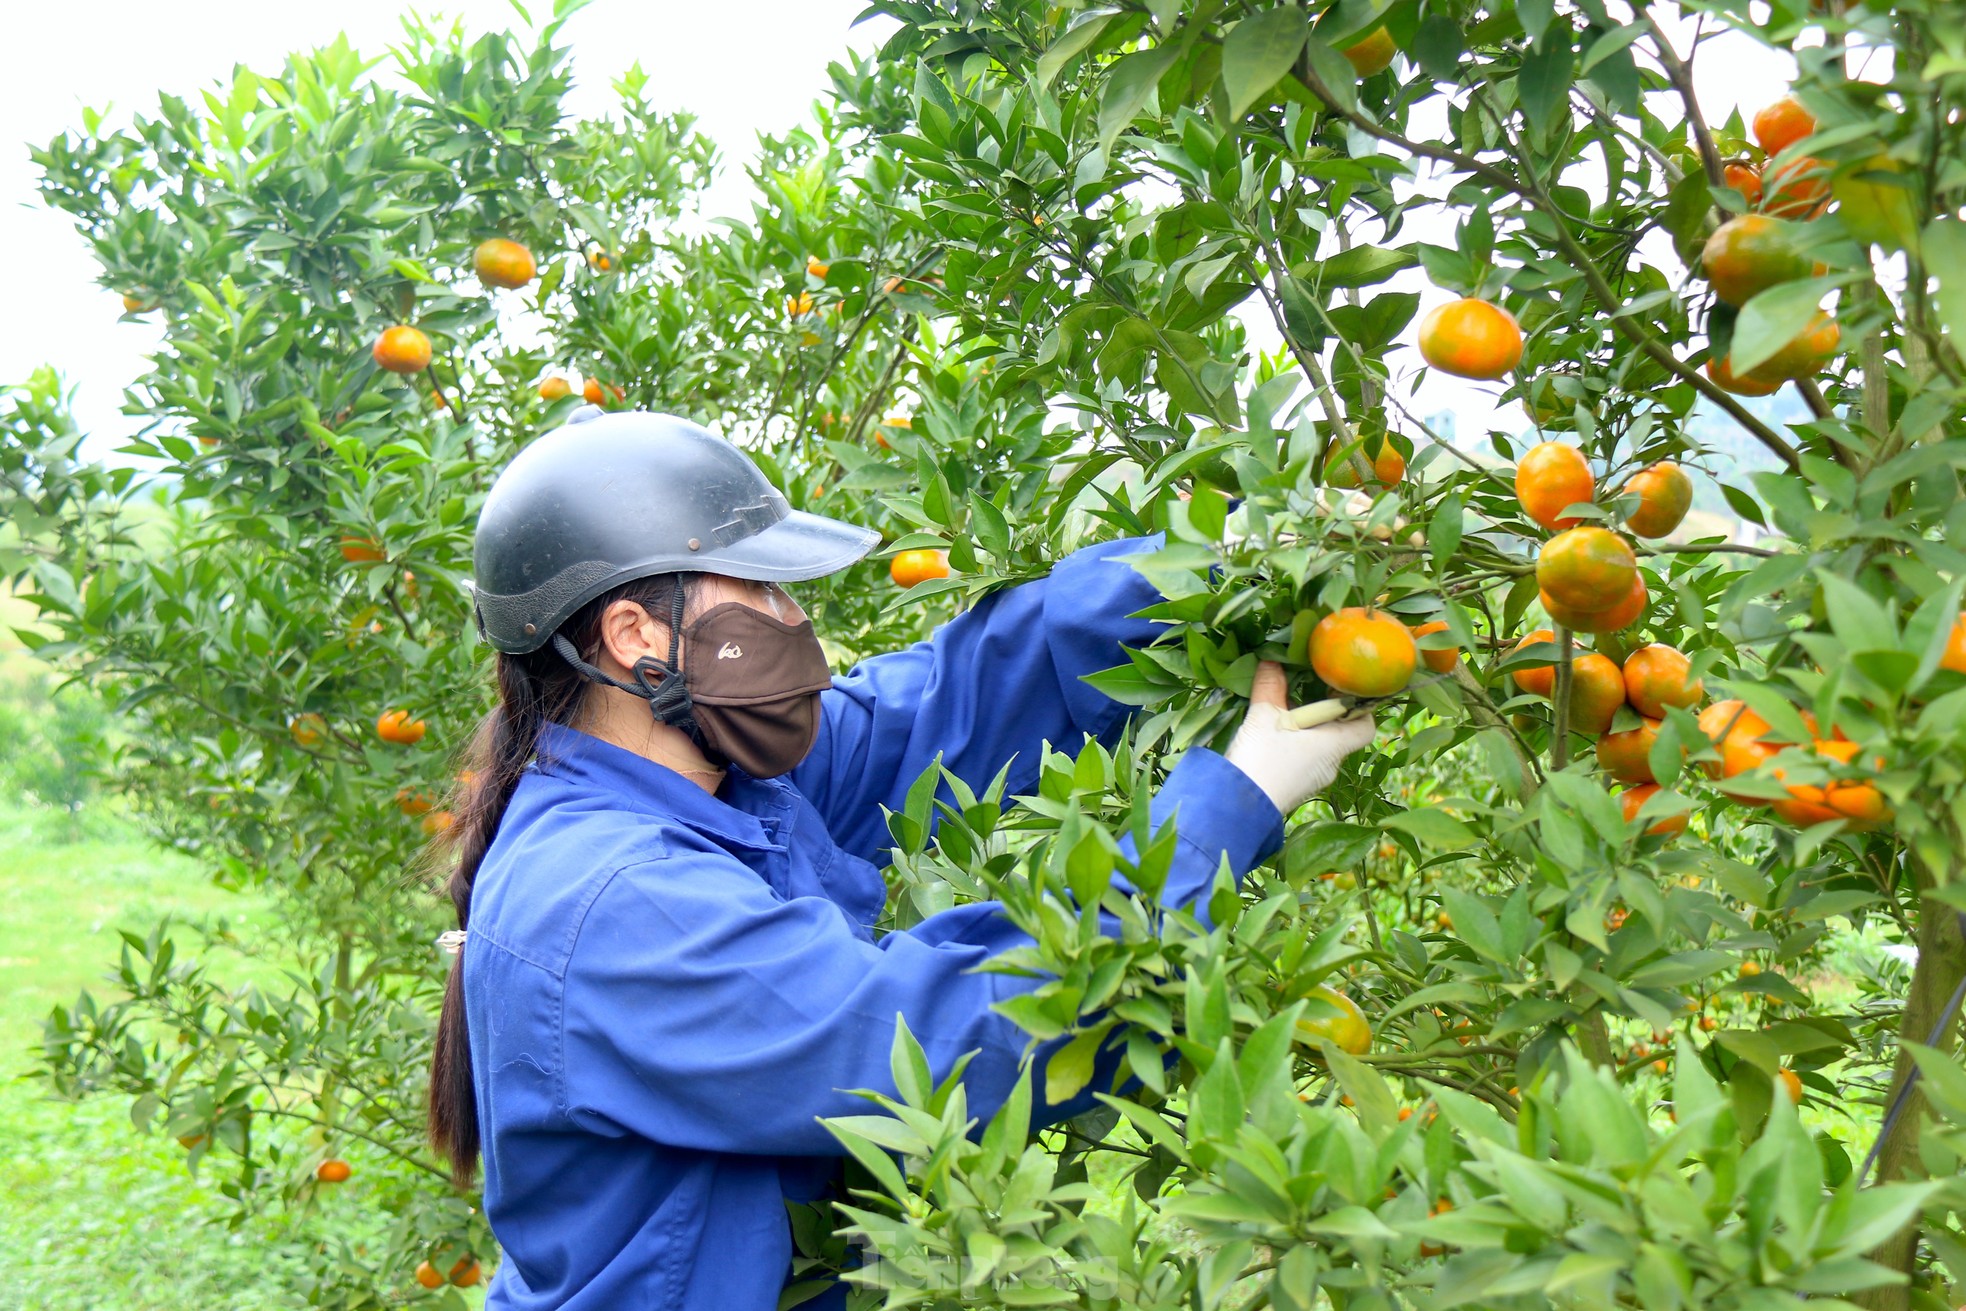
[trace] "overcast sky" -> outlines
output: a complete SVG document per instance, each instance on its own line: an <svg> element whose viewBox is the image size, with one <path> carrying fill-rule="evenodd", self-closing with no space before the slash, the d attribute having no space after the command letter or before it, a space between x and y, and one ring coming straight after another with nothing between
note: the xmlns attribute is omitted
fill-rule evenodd
<svg viewBox="0 0 1966 1311"><path fill-rule="evenodd" d="M188 97L228 76L235 63L276 71L287 52L319 45L346 31L358 51L377 56L399 37L403 0L343 0L332 6L270 4L263 0L90 0L78 10L58 5L15 6L9 14L9 45L18 55L0 87L0 248L9 253L11 314L0 316L0 381L18 380L41 363L55 363L76 389L76 412L87 430L101 436L131 432L135 422L119 413L122 389L140 373L159 336L154 326L119 322L118 295L97 285L95 263L63 215L40 204L25 147L79 127L83 107L152 113L160 90ZM716 5L674 0L597 0L567 26L577 86L569 107L576 113L597 113L613 100L608 83L634 61L649 71L656 105L693 112L724 153L727 173L711 204L726 213L743 207L741 164L759 130L780 131L799 120L826 85L825 66L849 46L871 48L877 32L850 27L865 0L721 0ZM1705 115L1717 123L1738 106L1748 113L1783 94L1791 66L1740 38L1723 50L1705 49L1696 64ZM1435 375L1413 408L1423 416L1449 406L1464 413L1463 432L1480 430L1498 385L1467 384ZM472 30L521 25L506 0L451 0L441 12L463 18ZM1521 424L1512 409L1496 419L1505 428Z"/></svg>

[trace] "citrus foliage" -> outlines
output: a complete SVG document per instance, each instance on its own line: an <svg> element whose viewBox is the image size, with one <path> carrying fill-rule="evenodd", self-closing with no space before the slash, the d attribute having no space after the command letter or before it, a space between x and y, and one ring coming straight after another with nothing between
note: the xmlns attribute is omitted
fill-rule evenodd
<svg viewBox="0 0 1966 1311"><path fill-rule="evenodd" d="M121 1001L56 1016L48 1069L67 1091L115 1087L237 1176L242 1205L322 1187L315 1166L358 1140L402 1226L395 1252L322 1264L322 1303L365 1307L492 1248L481 1220L437 1179L416 1131L438 921L403 881L485 688L461 590L477 496L515 448L589 399L691 414L745 443L798 503L878 524L907 569L868 564L810 590L839 664L918 636L950 603L1035 574L1090 535L1167 533L1136 565L1161 587L1171 637L1096 681L1142 711L1116 750L1055 743L1037 795L1002 813L1001 782L924 778L895 817L894 925L971 897L996 897L1036 944L1002 966L1049 977L1004 1009L1035 1037L1068 1040L1048 1067L1048 1102L1084 1092L1106 1050L1124 1079L1065 1129L1031 1130L1029 1089L985 1124L901 1033L883 1112L837 1124L858 1187L841 1209L795 1214L804 1274L841 1256L836 1223L872 1250L860 1284L976 1305L1613 1306L1945 1305L1966 1270L1958 1213L1966 1105L1946 1003L1966 971L1966 651L1960 651L1965 284L1963 65L1936 8L1716 10L1709 24L1798 55L1797 103L1755 129L1701 116L1685 61L1688 36L1595 4L1069 5L884 2L900 27L876 60L841 67L816 127L762 145L751 219L706 226L691 213L710 147L625 78L616 120L564 121L565 55L550 44L411 29L392 93L338 46L117 132L90 127L36 155L117 287L168 317L167 347L131 404L157 421L136 450L169 470L164 528L147 538L117 519L115 476L75 467L49 384L16 396L6 467L41 514L23 570L61 636L43 650L122 690L139 727L127 772L167 832L233 877L281 886L321 967L288 998L228 992L163 939L130 942ZM1190 915L1151 913L1110 883L1157 888L1167 834L1119 855L1165 755L1230 733L1259 658L1284 660L1302 698L1391 690L1381 743L1295 824L1281 858ZM1440 440L1410 405L1422 364L1494 380L1556 447L1492 436L1495 458ZM1855 1007L1817 1001L1808 980L1837 918L1887 924L1920 950L1911 976L1880 971ZM1690 498L1682 473L1718 480L1759 544L1673 536ZM1777 471L1743 475L1696 436L1701 400L1758 441ZM519 292L474 284L473 253L491 236L525 244L540 272ZM1917 1059L1925 1070L1866 1175L1850 1106L1901 1092ZM1777 427L1718 382L1798 389L1813 417ZM429 336L427 369L379 370L370 344L396 324ZM1847 78L1843 46L1891 48L1891 77ZM1331 660L1324 624L1365 643Z"/></svg>

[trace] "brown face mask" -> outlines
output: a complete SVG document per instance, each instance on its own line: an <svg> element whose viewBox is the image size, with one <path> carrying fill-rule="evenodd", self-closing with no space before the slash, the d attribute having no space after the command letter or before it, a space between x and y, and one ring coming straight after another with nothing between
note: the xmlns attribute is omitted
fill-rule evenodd
<svg viewBox="0 0 1966 1311"><path fill-rule="evenodd" d="M731 761L755 778L775 777L791 771L811 750L818 730L821 692L831 685L831 670L809 619L793 626L737 602L715 605L683 630L688 649L683 678L694 720L708 750Z"/></svg>

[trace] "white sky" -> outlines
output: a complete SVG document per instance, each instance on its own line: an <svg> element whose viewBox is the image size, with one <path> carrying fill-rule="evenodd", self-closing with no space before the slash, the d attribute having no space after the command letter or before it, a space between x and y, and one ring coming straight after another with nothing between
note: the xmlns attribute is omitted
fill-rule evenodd
<svg viewBox="0 0 1966 1311"><path fill-rule="evenodd" d="M131 112L153 112L160 90L188 97L229 76L234 63L274 71L288 52L323 44L342 31L364 55L381 55L398 36L403 0L344 0L333 6L270 5L264 0L90 0L82 29L76 11L60 6L17 6L9 19L10 46L33 55L16 60L0 90L0 247L9 253L12 313L0 317L0 382L19 380L40 363L55 363L76 391L75 409L85 429L100 438L133 431L135 421L119 413L123 388L140 373L159 336L154 326L119 322L117 294L97 286L93 259L64 216L39 203L25 143L44 143L65 129L79 129L82 108L114 106L112 122ZM596 114L612 102L611 79L637 60L651 75L652 99L660 108L690 110L723 151L726 173L709 204L718 212L741 211L746 199L740 168L758 131L780 131L797 122L826 87L825 66L850 46L867 50L889 28L849 30L864 0L725 0L711 6L674 0L599 0L571 20L561 39L573 48L573 114ZM1784 94L1793 66L1742 38L1729 38L1725 49L1704 46L1695 66L1703 110L1715 123L1739 106L1747 114ZM1502 384L1474 384L1435 374L1409 406L1422 417L1450 407L1461 413L1463 434L1482 431ZM441 9L475 31L522 25L505 0L452 0ZM1492 416L1499 427L1517 429L1524 421L1511 409ZM533 0L532 13L544 14L551 0Z"/></svg>

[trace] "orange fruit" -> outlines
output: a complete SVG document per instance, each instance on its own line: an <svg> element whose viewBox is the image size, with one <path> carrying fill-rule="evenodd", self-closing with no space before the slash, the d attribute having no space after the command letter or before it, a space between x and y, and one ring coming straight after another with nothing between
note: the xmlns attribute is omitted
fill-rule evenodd
<svg viewBox="0 0 1966 1311"><path fill-rule="evenodd" d="M324 717L317 713L307 712L296 716L290 720L288 726L290 734L296 745L304 749L310 749L319 745L326 739L327 727Z"/></svg>
<svg viewBox="0 0 1966 1311"><path fill-rule="evenodd" d="M1815 266L1796 249L1792 229L1784 220L1763 214L1748 214L1726 221L1709 238L1702 252L1702 266L1716 295L1727 304L1738 307L1760 291L1779 284L1810 276Z"/></svg>
<svg viewBox="0 0 1966 1311"><path fill-rule="evenodd" d="M416 1267L414 1275L416 1282L424 1288L431 1289L442 1287L445 1282L444 1276L428 1261L423 1261Z"/></svg>
<svg viewBox="0 0 1966 1311"><path fill-rule="evenodd" d="M1703 1032L1713 1032L1717 1030L1720 1022L1714 1017L1709 1015L1704 1015L1699 1018L1698 1025Z"/></svg>
<svg viewBox="0 0 1966 1311"><path fill-rule="evenodd" d="M1750 210L1755 207L1761 196L1763 187L1760 173L1749 164L1736 162L1726 164L1723 169L1723 179L1726 185L1741 193Z"/></svg>
<svg viewBox="0 0 1966 1311"><path fill-rule="evenodd" d="M1635 576L1627 593L1621 600L1601 609L1583 609L1566 606L1539 590L1539 598L1545 610L1553 621L1574 631L1596 633L1616 632L1636 622L1649 603L1649 595L1642 578Z"/></svg>
<svg viewBox="0 0 1966 1311"><path fill-rule="evenodd" d="M1615 606L1627 597L1637 576L1637 561L1631 546L1617 534L1598 526L1581 526L1563 531L1543 544L1539 553L1536 576L1540 590L1563 607L1584 611L1602 611Z"/></svg>
<svg viewBox="0 0 1966 1311"><path fill-rule="evenodd" d="M1418 650L1406 626L1388 614L1361 607L1347 607L1324 617L1313 629L1308 643L1312 668L1324 683L1337 692L1364 698L1391 696L1408 686L1418 660Z"/></svg>
<svg viewBox="0 0 1966 1311"><path fill-rule="evenodd" d="M570 381L565 377L553 375L541 382L538 388L538 395L548 402L560 400L571 394L572 388Z"/></svg>
<svg viewBox="0 0 1966 1311"><path fill-rule="evenodd" d="M416 816L423 815L431 811L436 803L432 794L423 789L405 786L395 793L395 801L399 811L408 816Z"/></svg>
<svg viewBox="0 0 1966 1311"><path fill-rule="evenodd" d="M1746 376L1760 383L1778 384L1786 380L1816 374L1836 354L1840 346L1840 328L1833 318L1819 309L1806 328L1773 355L1747 372Z"/></svg>
<svg viewBox="0 0 1966 1311"><path fill-rule="evenodd" d="M384 712L378 719L376 725L377 735L384 741L404 745L413 745L421 740L425 734L427 726L424 720L410 720L407 710L395 709Z"/></svg>
<svg viewBox="0 0 1966 1311"><path fill-rule="evenodd" d="M533 280L536 273L536 262L531 252L523 244L504 238L491 238L479 244L472 255L474 272L482 284L489 288L512 289L524 287Z"/></svg>
<svg viewBox="0 0 1966 1311"><path fill-rule="evenodd" d="M1576 525L1580 520L1560 517L1561 511L1573 504L1592 502L1595 494L1595 481L1587 461L1577 449L1555 442L1542 442L1530 448L1518 464L1515 476L1515 490L1526 515L1546 529L1564 529Z"/></svg>
<svg viewBox="0 0 1966 1311"><path fill-rule="evenodd" d="M1639 811L1646 801L1661 790L1657 784L1648 782L1627 789L1620 794L1620 803L1626 823L1635 822ZM1647 835L1664 836L1673 836L1685 831L1688 823L1687 815L1683 813L1653 822L1646 830Z"/></svg>
<svg viewBox="0 0 1966 1311"><path fill-rule="evenodd" d="M320 1163L316 1171L316 1178L322 1182L333 1183L345 1182L351 1177L352 1167L343 1159L329 1159Z"/></svg>
<svg viewBox="0 0 1966 1311"><path fill-rule="evenodd" d="M207 1138L205 1134L179 1135L176 1140L181 1147L188 1151L193 1150L199 1145L205 1142Z"/></svg>
<svg viewBox="0 0 1966 1311"><path fill-rule="evenodd" d="M1325 468L1325 485L1337 488L1353 488L1359 485L1358 472L1351 457L1354 451L1360 450L1371 439L1362 439L1358 444L1333 449L1327 457ZM1376 451L1369 457L1376 482L1388 486L1400 483L1407 468L1405 458L1389 439L1381 434Z"/></svg>
<svg viewBox="0 0 1966 1311"><path fill-rule="evenodd" d="M447 810L433 810L423 816L420 822L421 831L427 836L435 837L449 832L454 823L453 813Z"/></svg>
<svg viewBox="0 0 1966 1311"><path fill-rule="evenodd" d="M1791 1069L1782 1066L1777 1073L1777 1082L1787 1094L1791 1102L1799 1104L1803 1097L1803 1087L1798 1075Z"/></svg>
<svg viewBox="0 0 1966 1311"><path fill-rule="evenodd" d="M1787 789L1792 799L1773 802L1774 812L1785 821L1799 827L1839 820L1847 821L1852 828L1862 832L1889 820L1893 812L1876 788L1868 784L1832 780L1822 785L1808 784L1789 785ZM1856 743L1839 740L1815 740L1813 751L1847 766L1859 751ZM1772 772L1778 780L1785 780L1785 771L1777 766Z"/></svg>
<svg viewBox="0 0 1966 1311"><path fill-rule="evenodd" d="M1762 973L1761 968L1757 962L1750 960L1742 962L1738 969L1738 974L1742 977L1753 977Z"/></svg>
<svg viewBox="0 0 1966 1311"><path fill-rule="evenodd" d="M826 262L821 260L815 255L808 255L806 263L806 271L809 276L823 281L827 278L831 266Z"/></svg>
<svg viewBox="0 0 1966 1311"><path fill-rule="evenodd" d="M1523 349L1523 335L1515 318L1504 308L1476 298L1463 298L1434 307L1421 321L1418 336L1421 353L1430 366L1457 376L1480 380L1495 380L1504 376L1519 363Z"/></svg>
<svg viewBox="0 0 1966 1311"><path fill-rule="evenodd" d="M1699 717L1699 726L1720 754L1720 762L1705 765L1709 776L1718 779L1730 778L1756 768L1779 751L1778 744L1764 741L1763 736L1770 728L1766 721L1739 700L1730 699L1717 702L1706 708ZM1757 799L1743 799L1755 804L1763 804Z"/></svg>
<svg viewBox="0 0 1966 1311"><path fill-rule="evenodd" d="M1808 156L1800 156L1771 168L1766 179L1768 193L1763 205L1765 212L1782 218L1807 219L1817 217L1825 210L1831 197L1833 166L1823 160Z"/></svg>
<svg viewBox="0 0 1966 1311"><path fill-rule="evenodd" d="M452 1285L460 1287L473 1287L481 1280L481 1266L475 1258L467 1256L459 1260L453 1267L448 1280Z"/></svg>
<svg viewBox="0 0 1966 1311"><path fill-rule="evenodd" d="M1592 652L1573 658L1569 722L1571 731L1594 737L1606 733L1625 697L1622 674L1615 662L1601 653Z"/></svg>
<svg viewBox="0 0 1966 1311"><path fill-rule="evenodd" d="M814 299L810 291L802 291L793 296L787 297L785 305L787 315L795 320L811 313L814 307Z"/></svg>
<svg viewBox="0 0 1966 1311"><path fill-rule="evenodd" d="M1623 671L1628 700L1641 716L1656 720L1665 717L1667 707L1689 708L1699 702L1704 690L1702 680L1691 676L1689 657L1667 645L1654 643L1639 648L1627 657Z"/></svg>
<svg viewBox="0 0 1966 1311"><path fill-rule="evenodd" d="M1638 494L1641 504L1627 517L1626 527L1637 536L1649 538L1665 537L1675 530L1683 520L1692 503L1693 488L1689 477L1676 462L1661 461L1639 471L1628 480L1623 488L1624 494Z"/></svg>
<svg viewBox="0 0 1966 1311"><path fill-rule="evenodd" d="M121 302L126 313L135 314L145 313L155 307L139 296L131 293L124 293L121 297Z"/></svg>
<svg viewBox="0 0 1966 1311"><path fill-rule="evenodd" d="M1966 674L1966 612L1963 612L1951 631L1939 666L1955 673Z"/></svg>
<svg viewBox="0 0 1966 1311"><path fill-rule="evenodd" d="M583 387L583 399L589 404L607 408L620 403L626 396L623 388L606 383L594 377L590 377L585 380Z"/></svg>
<svg viewBox="0 0 1966 1311"><path fill-rule="evenodd" d="M1354 1001L1341 991L1325 985L1318 985L1305 994L1310 1004L1295 1025L1298 1036L1308 1043L1328 1041L1341 1050L1353 1055L1362 1055L1371 1048L1373 1033L1369 1021Z"/></svg>
<svg viewBox="0 0 1966 1311"><path fill-rule="evenodd" d="M340 539L340 552L346 562L353 563L369 563L386 561L387 557L382 547L374 539L345 536Z"/></svg>
<svg viewBox="0 0 1966 1311"><path fill-rule="evenodd" d="M399 374L415 374L427 368L432 359L432 348L429 338L418 329L405 325L395 325L384 330L372 345L372 358L379 368Z"/></svg>
<svg viewBox="0 0 1966 1311"><path fill-rule="evenodd" d="M950 577L946 551L934 549L914 549L899 552L890 562L890 574L893 582L902 588L910 588L924 581Z"/></svg>
<svg viewBox="0 0 1966 1311"><path fill-rule="evenodd" d="M1552 695L1556 673L1554 657L1548 664L1519 668L1513 671L1512 676L1518 687L1524 692L1545 697ZM1554 643L1555 635L1551 629L1538 629L1524 636L1512 650L1519 651L1539 643Z"/></svg>
<svg viewBox="0 0 1966 1311"><path fill-rule="evenodd" d="M1772 157L1816 131L1817 122L1792 96L1783 98L1759 110L1753 117L1752 129L1756 142Z"/></svg>
<svg viewBox="0 0 1966 1311"><path fill-rule="evenodd" d="M587 263L593 271L603 273L609 272L612 267L612 259L606 248L597 241L589 241L584 252Z"/></svg>
<svg viewBox="0 0 1966 1311"><path fill-rule="evenodd" d="M1385 27L1381 26L1374 29L1356 42L1344 48L1341 52L1354 68L1357 76L1362 79L1380 73L1390 66L1397 51L1395 42Z"/></svg>
<svg viewBox="0 0 1966 1311"><path fill-rule="evenodd" d="M1749 396L1767 396L1779 391L1783 384L1779 380L1763 381L1751 373L1735 376L1726 358L1710 356L1705 367L1708 376L1720 388L1733 394Z"/></svg>
<svg viewBox="0 0 1966 1311"><path fill-rule="evenodd" d="M1455 647L1443 649L1419 649L1419 655L1431 671L1450 675L1460 660L1460 648ZM1435 620L1410 629L1415 640L1433 633L1446 631L1448 627L1446 621Z"/></svg>
<svg viewBox="0 0 1966 1311"><path fill-rule="evenodd" d="M1642 718L1640 727L1615 733L1607 733L1597 742L1596 755L1599 765L1616 780L1629 784L1654 784L1655 778L1649 759L1649 751L1657 739L1660 721L1654 718Z"/></svg>

